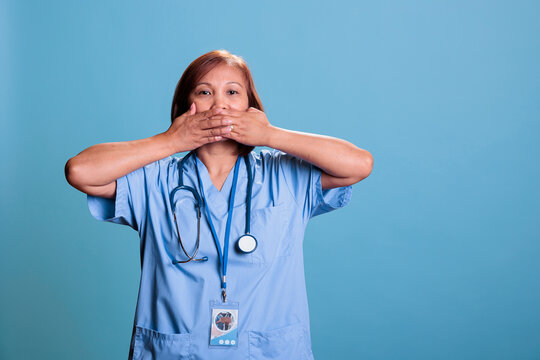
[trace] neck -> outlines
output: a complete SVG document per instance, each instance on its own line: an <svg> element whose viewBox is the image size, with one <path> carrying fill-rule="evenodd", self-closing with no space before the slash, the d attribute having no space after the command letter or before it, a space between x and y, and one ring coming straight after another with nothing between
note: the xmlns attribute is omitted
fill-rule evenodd
<svg viewBox="0 0 540 360"><path fill-rule="evenodd" d="M235 164L240 151L239 144L232 140L228 139L223 141L205 144L195 150L197 156L206 167L210 175L219 175L225 173L229 173Z"/></svg>

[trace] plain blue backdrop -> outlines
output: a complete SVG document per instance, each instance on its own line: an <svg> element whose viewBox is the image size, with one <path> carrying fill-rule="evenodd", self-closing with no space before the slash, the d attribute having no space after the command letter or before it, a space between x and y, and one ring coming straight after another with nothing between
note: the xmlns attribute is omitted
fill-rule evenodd
<svg viewBox="0 0 540 360"><path fill-rule="evenodd" d="M0 88L1 144L0 359L121 359L127 357L140 275L137 233L128 227L94 221L87 208L85 195L67 185L63 166L69 158L96 143L141 139L168 130L170 107L175 85L187 65L198 56L213 49L226 49L243 57L249 65L270 122L278 127L339 137L371 152L375 160L372 175L354 186L352 200L346 208L313 219L308 226L304 247L314 356L318 359L540 359L540 336L539 125L540 115L540 3L536 1L207 1L2 1L0 16L1 71Z"/></svg>

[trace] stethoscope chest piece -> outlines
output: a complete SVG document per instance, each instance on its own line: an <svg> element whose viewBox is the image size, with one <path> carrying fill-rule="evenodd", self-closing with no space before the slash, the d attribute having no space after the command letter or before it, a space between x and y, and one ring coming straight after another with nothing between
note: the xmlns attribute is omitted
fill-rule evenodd
<svg viewBox="0 0 540 360"><path fill-rule="evenodd" d="M237 247L240 252L245 253L250 253L254 251L257 247L257 241L254 236L247 234L245 234L240 237L237 242Z"/></svg>

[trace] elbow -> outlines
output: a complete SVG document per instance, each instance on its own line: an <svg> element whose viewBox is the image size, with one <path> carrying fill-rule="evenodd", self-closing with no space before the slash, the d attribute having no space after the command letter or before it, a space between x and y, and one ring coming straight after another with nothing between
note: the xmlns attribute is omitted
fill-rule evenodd
<svg viewBox="0 0 540 360"><path fill-rule="evenodd" d="M374 161L373 157L371 153L365 150L362 150L362 154L359 158L357 167L356 165L357 172L356 177L358 180L357 182L362 180L366 178L371 174L373 167Z"/></svg>
<svg viewBox="0 0 540 360"><path fill-rule="evenodd" d="M366 151L366 156L365 163L366 163L364 166L365 174L364 178L368 177L371 174L373 167L374 160L372 155L370 152Z"/></svg>
<svg viewBox="0 0 540 360"><path fill-rule="evenodd" d="M75 157L73 157L68 160L65 165L64 169L65 177L68 183L72 186L76 188L79 188L78 184L78 180L76 162Z"/></svg>

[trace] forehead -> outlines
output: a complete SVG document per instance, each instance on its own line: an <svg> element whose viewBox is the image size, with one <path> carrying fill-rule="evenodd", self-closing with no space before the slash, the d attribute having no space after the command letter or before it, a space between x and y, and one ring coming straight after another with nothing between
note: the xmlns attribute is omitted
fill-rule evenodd
<svg viewBox="0 0 540 360"><path fill-rule="evenodd" d="M224 64L219 64L202 77L197 83L203 82L207 82L213 84L217 84L229 82L237 82L245 86L245 80L243 72L235 66Z"/></svg>

